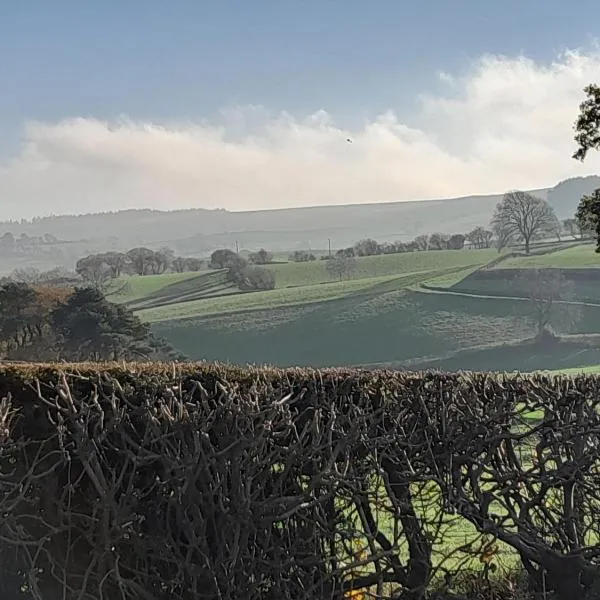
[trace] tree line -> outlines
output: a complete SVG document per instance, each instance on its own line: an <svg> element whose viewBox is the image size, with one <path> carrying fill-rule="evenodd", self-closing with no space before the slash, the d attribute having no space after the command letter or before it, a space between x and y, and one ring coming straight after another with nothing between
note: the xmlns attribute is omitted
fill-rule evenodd
<svg viewBox="0 0 600 600"><path fill-rule="evenodd" d="M164 246L156 251L145 247L137 247L124 252L112 251L88 255L78 260L74 271L87 283L98 289L105 289L110 282L126 274L142 276L162 274L170 270L178 273L199 271L206 265L200 258L175 256L174 250Z"/></svg>

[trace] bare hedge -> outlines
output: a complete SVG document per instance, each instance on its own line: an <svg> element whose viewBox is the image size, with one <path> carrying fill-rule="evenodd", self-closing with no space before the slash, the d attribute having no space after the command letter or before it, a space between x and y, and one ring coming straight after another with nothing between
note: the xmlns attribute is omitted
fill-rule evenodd
<svg viewBox="0 0 600 600"><path fill-rule="evenodd" d="M2 598L85 599L257 599L426 598L434 594L460 594L467 572L492 587L491 575L510 570L524 572L530 593L572 600L600 598L600 462L599 382L595 377L565 378L379 372L243 369L203 365L13 365L0 369L0 547Z"/></svg>

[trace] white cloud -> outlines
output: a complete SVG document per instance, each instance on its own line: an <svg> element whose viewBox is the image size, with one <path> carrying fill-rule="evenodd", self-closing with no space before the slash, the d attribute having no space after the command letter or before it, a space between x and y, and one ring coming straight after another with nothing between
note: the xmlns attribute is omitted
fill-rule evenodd
<svg viewBox="0 0 600 600"><path fill-rule="evenodd" d="M261 107L224 109L222 124L198 123L155 124L126 120L114 123L78 118L53 123L27 123L21 153L0 168L0 189L9 206L7 216L16 217L53 213L84 212L131 207L175 208L180 207L224 207L232 210L325 204L380 202L501 192L509 188L532 188L553 184L564 177L600 171L600 156L591 155L583 166L570 158L574 148L572 127L585 84L600 81L600 53L567 52L545 66L525 58L483 57L465 74L456 77L445 72L439 76L445 93L420 96L419 111L411 125L390 111L353 132L336 127L335 116L322 111L302 119L285 114L274 117Z"/></svg>

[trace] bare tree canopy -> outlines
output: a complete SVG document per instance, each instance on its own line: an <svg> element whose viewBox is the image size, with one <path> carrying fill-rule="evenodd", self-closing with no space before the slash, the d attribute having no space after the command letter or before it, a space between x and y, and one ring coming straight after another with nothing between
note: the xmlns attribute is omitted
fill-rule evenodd
<svg viewBox="0 0 600 600"><path fill-rule="evenodd" d="M351 278L355 271L357 263L355 258L349 256L339 255L327 261L326 269L332 278L337 278L341 281L344 277Z"/></svg>
<svg viewBox="0 0 600 600"><path fill-rule="evenodd" d="M498 236L513 241L522 241L525 246L525 252L529 254L531 241L545 233L555 232L557 227L557 219L553 209L546 201L531 194L523 191L512 191L505 194L503 198L496 207L491 226Z"/></svg>

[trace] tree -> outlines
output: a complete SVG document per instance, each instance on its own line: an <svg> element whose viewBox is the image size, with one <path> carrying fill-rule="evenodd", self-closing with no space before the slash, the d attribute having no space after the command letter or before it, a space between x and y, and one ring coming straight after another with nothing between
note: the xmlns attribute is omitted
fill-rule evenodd
<svg viewBox="0 0 600 600"><path fill-rule="evenodd" d="M172 260L171 266L174 271L178 273L189 272L195 272L201 270L204 265L204 261L198 258L192 257L177 257Z"/></svg>
<svg viewBox="0 0 600 600"><path fill-rule="evenodd" d="M78 288L69 298L54 309L49 320L58 340L58 353L60 358L73 361L140 360L174 357L177 353L162 340L157 340L151 333L148 324L144 323L126 307L109 302L99 290L91 288ZM165 352L167 346L169 351Z"/></svg>
<svg viewBox="0 0 600 600"><path fill-rule="evenodd" d="M336 252L336 256L351 257L355 257L355 251L354 247L348 247L339 250Z"/></svg>
<svg viewBox="0 0 600 600"><path fill-rule="evenodd" d="M336 256L327 262L326 268L331 277L339 279L340 281L345 277L350 278L355 272L357 263L355 257L343 256Z"/></svg>
<svg viewBox="0 0 600 600"><path fill-rule="evenodd" d="M496 207L492 222L492 226L499 236L506 240L518 240L524 243L526 255L530 253L530 245L533 240L545 233L553 233L556 228L556 216L551 206L545 201L531 194L521 191L512 191L505 194L503 198Z"/></svg>
<svg viewBox="0 0 600 600"><path fill-rule="evenodd" d="M600 254L600 189L596 189L591 195L584 195L579 203L576 214L576 221L580 231L593 231L596 235L597 246L595 251Z"/></svg>
<svg viewBox="0 0 600 600"><path fill-rule="evenodd" d="M359 241L355 245L355 250L357 255L361 257L368 256L376 255L381 253L380 248L378 242L372 239L368 238Z"/></svg>
<svg viewBox="0 0 600 600"><path fill-rule="evenodd" d="M228 281L235 283L239 288L241 285L244 277L243 272L248 266L246 260L234 253L233 257L230 258L227 263L229 266L226 277Z"/></svg>
<svg viewBox="0 0 600 600"><path fill-rule="evenodd" d="M229 268L237 263L241 259L236 253L231 250L227 249L218 249L211 254L210 267L214 269L220 269Z"/></svg>
<svg viewBox="0 0 600 600"><path fill-rule="evenodd" d="M31 286L23 282L9 282L0 287L0 338L3 343L5 352L9 352L13 348L20 348L32 339L32 325L44 318L35 314L36 292Z"/></svg>
<svg viewBox="0 0 600 600"><path fill-rule="evenodd" d="M186 258L182 257L175 257L172 262L171 266L173 270L177 273L182 273L186 272Z"/></svg>
<svg viewBox="0 0 600 600"><path fill-rule="evenodd" d="M445 234L439 233L433 233L429 239L428 250L443 250L448 248L448 238Z"/></svg>
<svg viewBox="0 0 600 600"><path fill-rule="evenodd" d="M12 272L10 277L15 281L26 283L35 283L39 281L41 276L39 269L32 267L26 267L24 268L17 268Z"/></svg>
<svg viewBox="0 0 600 600"><path fill-rule="evenodd" d="M577 219L563 219L562 226L564 231L569 234L572 238L577 239L578 237L582 237L581 232L581 228L578 223Z"/></svg>
<svg viewBox="0 0 600 600"><path fill-rule="evenodd" d="M275 288L275 277L272 271L263 267L250 266L242 269L239 273L239 281L238 285L241 290L246 291L250 291L271 290Z"/></svg>
<svg viewBox="0 0 600 600"><path fill-rule="evenodd" d="M296 262L308 262L316 260L316 258L314 254L310 252L302 250L296 250L289 257L291 261Z"/></svg>
<svg viewBox="0 0 600 600"><path fill-rule="evenodd" d="M0 249L7 250L14 250L16 242L14 235L10 232L5 232L0 238Z"/></svg>
<svg viewBox="0 0 600 600"><path fill-rule="evenodd" d="M558 269L525 269L518 279L518 287L525 291L531 307L531 318L536 328L537 336L539 338L546 333L552 331L552 325L568 330L580 318L580 307L573 302L573 292L572 285Z"/></svg>
<svg viewBox="0 0 600 600"><path fill-rule="evenodd" d="M140 276L146 275L152 271L152 266L155 259L155 253L151 249L144 247L138 247L130 250L126 253L127 258L131 266L134 273Z"/></svg>
<svg viewBox="0 0 600 600"><path fill-rule="evenodd" d="M416 249L416 250L421 251L425 251L429 249L429 237L426 235L420 235L416 237L415 238L413 242Z"/></svg>
<svg viewBox="0 0 600 600"><path fill-rule="evenodd" d="M466 240L466 236L462 234L454 234L447 240L447 248L453 250L460 250L464 249L465 242Z"/></svg>
<svg viewBox="0 0 600 600"><path fill-rule="evenodd" d="M4 354L10 358L22 360L46 360L54 358L53 354L40 354L39 342L44 338L48 338L50 333L49 327L50 315L56 306L65 301L73 291L68 288L60 288L55 286L41 285L34 286L21 282L10 281L0 286L0 345Z"/></svg>
<svg viewBox="0 0 600 600"><path fill-rule="evenodd" d="M600 86L591 83L584 90L587 97L579 106L579 113L575 125L575 140L577 144L577 149L572 158L583 162L590 150L600 150ZM582 231L595 231L597 242L596 252L600 253L600 190L595 190L592 194L583 196L579 204L576 215L577 224Z"/></svg>
<svg viewBox="0 0 600 600"><path fill-rule="evenodd" d="M269 252L262 248L257 252L249 254L249 261L254 264L259 265L263 265L271 263L273 260L273 255Z"/></svg>
<svg viewBox="0 0 600 600"><path fill-rule="evenodd" d="M113 269L107 263L102 254L92 255L82 258L77 261L75 271L88 285L100 290L106 289L113 277Z"/></svg>
<svg viewBox="0 0 600 600"><path fill-rule="evenodd" d="M474 229L468 233L466 237L473 247L478 249L489 248L492 246L492 242L494 237L494 233L479 226Z"/></svg>
<svg viewBox="0 0 600 600"><path fill-rule="evenodd" d="M514 241L511 232L498 224L493 224L493 235L495 239L495 245L499 253L508 246Z"/></svg>
<svg viewBox="0 0 600 600"><path fill-rule="evenodd" d="M117 278L121 276L128 262L128 259L126 254L119 252L108 252L98 255L111 269L111 278Z"/></svg>
<svg viewBox="0 0 600 600"><path fill-rule="evenodd" d="M185 270L189 272L196 272L201 270L205 266L205 262L202 259L194 257L189 257L184 259Z"/></svg>
<svg viewBox="0 0 600 600"><path fill-rule="evenodd" d="M161 274L165 272L170 268L174 258L174 251L168 247L162 246L159 250L155 252L152 262L152 270L154 274Z"/></svg>
<svg viewBox="0 0 600 600"><path fill-rule="evenodd" d="M575 140L578 146L573 158L582 162L584 161L589 150L596 150L600 149L600 86L592 84L583 89L587 97L579 106L579 113L575 125Z"/></svg>

